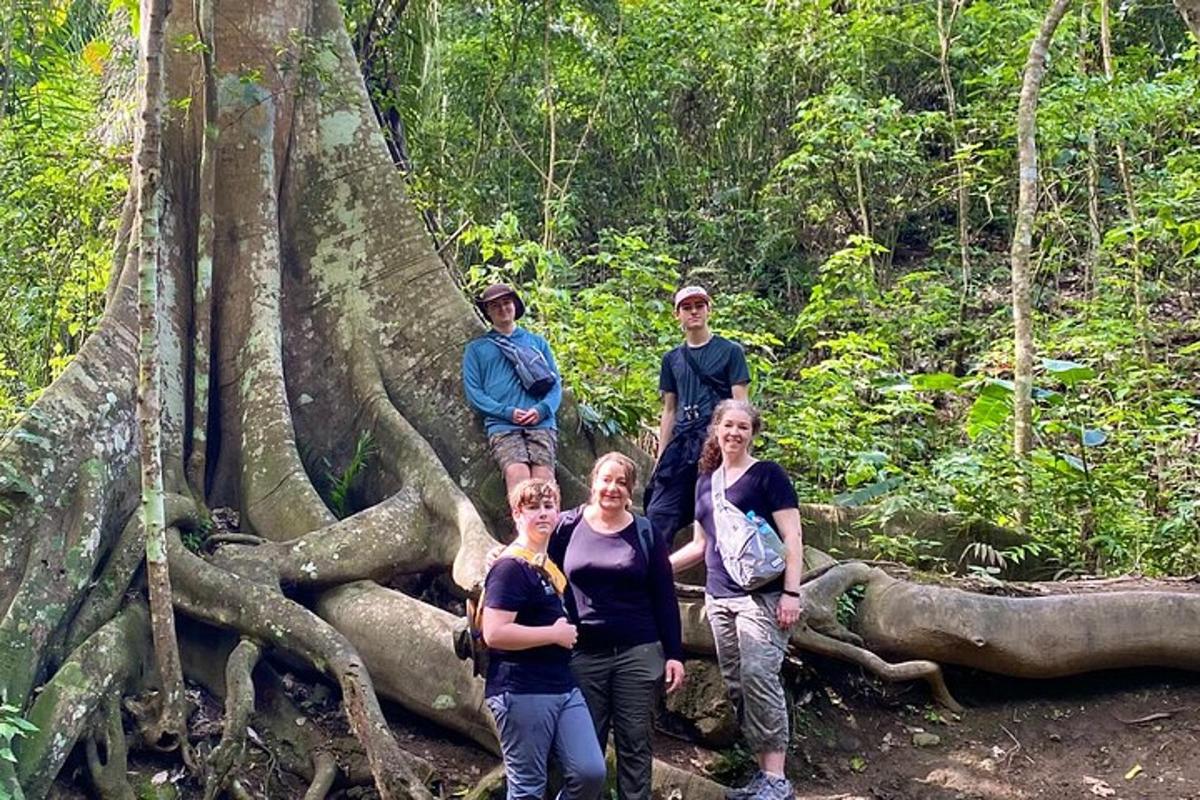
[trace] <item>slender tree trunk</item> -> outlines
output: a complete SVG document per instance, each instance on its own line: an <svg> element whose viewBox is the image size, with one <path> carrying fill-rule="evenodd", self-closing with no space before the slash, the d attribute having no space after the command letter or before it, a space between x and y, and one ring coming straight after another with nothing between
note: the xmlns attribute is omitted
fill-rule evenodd
<svg viewBox="0 0 1200 800"><path fill-rule="evenodd" d="M1087 140L1088 234L1088 249L1084 263L1084 285L1087 298L1091 300L1096 298L1099 268L1102 246L1102 225L1100 209L1100 172L1099 155L1097 142L1098 130L1093 126L1088 133ZM1080 74L1086 79L1092 73L1092 65L1088 53L1088 47L1090 36L1089 23L1090 5L1085 1L1080 8L1079 63Z"/></svg>
<svg viewBox="0 0 1200 800"><path fill-rule="evenodd" d="M954 151L958 213L958 233L960 257L961 290L960 315L960 328L962 323L962 312L968 295L971 279L969 215L970 195L958 126L957 99L950 69L950 49L952 41L951 33L957 16L962 6L962 0L952 0L948 15L945 6L947 0L937 0L937 21L939 44L939 65L950 124L951 141Z"/></svg>
<svg viewBox="0 0 1200 800"><path fill-rule="evenodd" d="M172 598L165 543L165 520L161 441L158 275L160 244L159 218L162 209L161 182L161 127L163 96L163 50L167 0L141 0L141 133L136 152L139 228L139 378L137 413L141 435L141 490L153 639L162 699L159 743L169 748L186 742L181 664L175 632Z"/></svg>
<svg viewBox="0 0 1200 800"><path fill-rule="evenodd" d="M1175 5L1180 15L1191 31L1196 39L1200 41L1200 0L1174 0Z"/></svg>
<svg viewBox="0 0 1200 800"><path fill-rule="evenodd" d="M198 211L196 271L194 294L194 343L192 448L187 465L188 481L196 497L205 497L207 464L207 429L209 425L212 322L212 289L215 224L218 95L213 67L215 50L213 6L216 0L194 0L194 10L201 48L200 54L204 80L202 96L204 120L200 166L200 184L198 196Z"/></svg>
<svg viewBox="0 0 1200 800"><path fill-rule="evenodd" d="M1056 29L1069 6L1070 0L1055 0L1031 46L1025 66L1017 117L1019 193L1011 251L1012 288L1015 335L1014 396L1014 452L1019 471L1018 522L1023 527L1028 522L1030 485L1028 458L1033 442L1032 413L1032 375L1035 350L1033 337L1030 257L1038 194L1038 157L1036 143L1036 113L1040 84L1045 71L1046 55Z"/></svg>
<svg viewBox="0 0 1200 800"><path fill-rule="evenodd" d="M545 172L545 188L543 198L543 229L542 246L548 249L554 245L555 237L554 231L555 219L553 208L554 204L557 139L556 114L553 82L554 78L550 44L551 22L551 0L544 0L543 55L544 93L547 112L547 162Z"/></svg>

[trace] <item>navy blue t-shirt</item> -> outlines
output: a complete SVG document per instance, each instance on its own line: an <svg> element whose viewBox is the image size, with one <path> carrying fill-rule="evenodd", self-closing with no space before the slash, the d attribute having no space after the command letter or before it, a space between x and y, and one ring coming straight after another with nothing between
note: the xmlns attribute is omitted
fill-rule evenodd
<svg viewBox="0 0 1200 800"><path fill-rule="evenodd" d="M744 512L753 511L768 522L779 533L772 516L775 511L798 507L798 498L788 474L777 463L769 461L758 461L750 466L732 486L726 486L725 498ZM706 533L705 563L706 569L706 593L719 598L742 596L751 594L735 582L724 568L716 543L711 492L712 473L701 473L696 488L696 520ZM777 592L782 590L784 577L781 577L753 591L757 592Z"/></svg>
<svg viewBox="0 0 1200 800"><path fill-rule="evenodd" d="M741 345L714 334L704 346L691 347L685 342L664 355L660 371L659 392L677 395L676 429L689 425L707 426L717 402L732 397L732 386L749 383L750 377L748 366ZM726 390L721 395L701 381L684 357L684 348L688 348L693 360L703 373L712 377Z"/></svg>
<svg viewBox="0 0 1200 800"><path fill-rule="evenodd" d="M636 519L619 532L608 534L596 532L581 515L565 545L566 532L558 530L548 549L552 558L565 547L562 564L569 581L569 612L579 626L578 649L632 646L661 640L666 658L682 660L681 625L667 545L661 537L654 536L647 559L638 540Z"/></svg>
<svg viewBox="0 0 1200 800"><path fill-rule="evenodd" d="M532 627L551 626L558 618L566 616L562 601L552 585L537 568L518 558L502 557L495 562L486 576L484 607L516 613L515 623ZM506 692L517 694L555 694L569 692L576 685L569 668L570 650L557 645L544 646L510 651L489 647L489 661L484 694L489 697Z"/></svg>

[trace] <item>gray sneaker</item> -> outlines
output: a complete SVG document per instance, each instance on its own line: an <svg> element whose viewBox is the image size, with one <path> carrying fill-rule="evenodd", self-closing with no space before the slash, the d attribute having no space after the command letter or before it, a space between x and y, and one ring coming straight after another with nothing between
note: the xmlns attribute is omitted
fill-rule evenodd
<svg viewBox="0 0 1200 800"><path fill-rule="evenodd" d="M753 800L757 795L762 786L766 776L763 772L758 771L753 777L747 785L741 788L729 790L725 795L725 800Z"/></svg>
<svg viewBox="0 0 1200 800"><path fill-rule="evenodd" d="M786 778L770 776L764 774L757 794L753 795L752 800L794 800L794 791L791 783Z"/></svg>

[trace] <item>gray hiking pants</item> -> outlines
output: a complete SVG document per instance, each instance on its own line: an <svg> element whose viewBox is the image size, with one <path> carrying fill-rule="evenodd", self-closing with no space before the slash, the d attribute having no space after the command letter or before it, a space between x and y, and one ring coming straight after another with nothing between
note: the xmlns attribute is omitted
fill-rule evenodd
<svg viewBox="0 0 1200 800"><path fill-rule="evenodd" d="M728 598L706 597L706 612L713 632L719 664L731 700L737 712L745 739L754 754L785 751L789 742L789 715L781 678L781 668L787 645L787 632L780 629L776 621L776 608L780 594L753 594Z"/></svg>

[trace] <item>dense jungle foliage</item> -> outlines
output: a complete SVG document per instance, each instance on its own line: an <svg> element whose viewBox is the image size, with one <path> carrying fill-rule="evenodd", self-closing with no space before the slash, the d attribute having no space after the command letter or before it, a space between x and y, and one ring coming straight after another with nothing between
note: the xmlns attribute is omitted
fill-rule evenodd
<svg viewBox="0 0 1200 800"><path fill-rule="evenodd" d="M713 327L745 344L753 371L752 395L767 413L761 452L786 464L805 500L874 505L882 516L910 507L951 511L1013 525L1019 468L1032 478L1031 546L993 556L1018 560L1036 547L1070 573L1093 571L1191 572L1200 569L1200 286L1200 51L1169 4L1130 0L1103 11L1093 0L1079 0L1056 34L1038 112L1041 183L1035 240L1036 444L1029 466L1019 467L1012 454L1012 335L1009 254L1017 181L1015 125L1021 70L1046 4L1022 0L821 0L805 2L680 0L404 3L344 0L352 35L397 168L404 170L441 250L469 292L496 278L519 283L532 313L526 323L549 337L590 426L642 436L656 426L658 358L679 339L669 295L682 282L703 282L718 294ZM129 17L123 3L61 0L21 6L5 33L0 134L0 287L6 312L0 339L0 420L12 420L68 361L99 316L128 165ZM911 538L878 540L879 555L937 568L926 542Z"/></svg>

